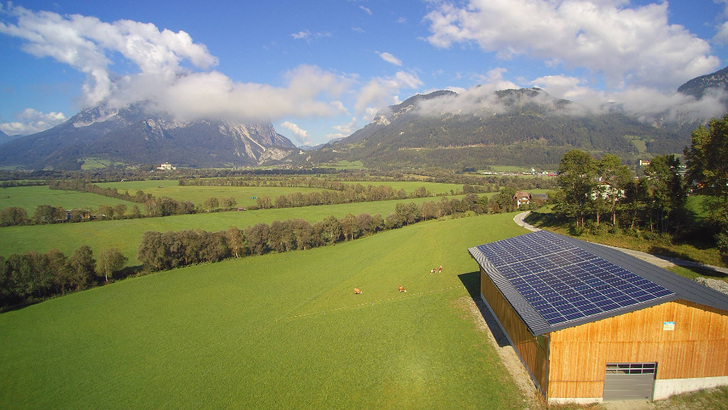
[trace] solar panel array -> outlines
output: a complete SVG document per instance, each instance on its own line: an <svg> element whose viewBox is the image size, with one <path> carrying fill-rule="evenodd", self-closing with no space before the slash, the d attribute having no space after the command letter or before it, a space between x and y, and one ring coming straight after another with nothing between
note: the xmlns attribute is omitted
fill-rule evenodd
<svg viewBox="0 0 728 410"><path fill-rule="evenodd" d="M553 325L627 307L673 294L674 292L588 252L560 238L555 234L545 233L524 235L484 245L477 247L481 252L550 325Z"/></svg>

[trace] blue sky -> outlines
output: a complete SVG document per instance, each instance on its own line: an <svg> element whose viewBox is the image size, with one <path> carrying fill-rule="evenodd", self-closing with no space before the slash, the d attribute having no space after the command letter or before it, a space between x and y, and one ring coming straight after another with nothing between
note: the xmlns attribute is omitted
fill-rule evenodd
<svg viewBox="0 0 728 410"><path fill-rule="evenodd" d="M1 3L0 17L0 130L12 135L30 134L60 123L83 108L103 102L117 107L142 98L185 121L206 117L272 121L278 131L298 145L314 145L345 136L367 124L378 110L414 95L444 88L465 92L480 84L484 90L539 86L555 97L568 98L593 108L616 102L644 117L679 105L710 116L721 115L713 101L688 101L674 94L676 88L691 78L721 69L728 64L727 0L686 0L667 2L607 0L427 0L207 1L118 1L36 1Z"/></svg>

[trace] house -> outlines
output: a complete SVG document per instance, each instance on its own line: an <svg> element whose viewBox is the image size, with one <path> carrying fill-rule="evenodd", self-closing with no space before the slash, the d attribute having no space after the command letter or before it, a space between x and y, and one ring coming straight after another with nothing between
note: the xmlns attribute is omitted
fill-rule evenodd
<svg viewBox="0 0 728 410"><path fill-rule="evenodd" d="M174 170L177 168L173 166L170 163L166 162L157 167L158 170L166 170L164 171Z"/></svg>
<svg viewBox="0 0 728 410"><path fill-rule="evenodd" d="M539 390L549 403L575 402L582 403L632 399L662 399L674 394L728 384L728 296L614 249L543 231L539 231L471 248L469 252L480 267L480 296L504 331Z"/></svg>
<svg viewBox="0 0 728 410"><path fill-rule="evenodd" d="M517 191L513 197L514 202L516 202L518 208L520 208L522 204L523 205L528 205L530 202L531 196L527 192L521 191Z"/></svg>
<svg viewBox="0 0 728 410"><path fill-rule="evenodd" d="M651 162L650 160L646 160L640 159L639 161L639 165L640 167L647 166L651 164Z"/></svg>

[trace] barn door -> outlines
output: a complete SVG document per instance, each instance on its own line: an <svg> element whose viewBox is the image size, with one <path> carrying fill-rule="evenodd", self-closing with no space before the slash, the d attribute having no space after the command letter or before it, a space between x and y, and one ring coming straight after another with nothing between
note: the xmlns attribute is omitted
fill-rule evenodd
<svg viewBox="0 0 728 410"><path fill-rule="evenodd" d="M612 400L652 400L654 388L656 369L656 363L607 363L606 368L603 396L603 400L607 401Z"/></svg>

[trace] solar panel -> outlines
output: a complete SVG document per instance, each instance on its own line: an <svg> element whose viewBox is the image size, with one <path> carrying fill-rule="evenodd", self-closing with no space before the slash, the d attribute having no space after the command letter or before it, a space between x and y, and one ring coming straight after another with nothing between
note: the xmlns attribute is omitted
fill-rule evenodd
<svg viewBox="0 0 728 410"><path fill-rule="evenodd" d="M673 294L674 292L582 249L549 232L541 231L537 233L520 236L477 247L493 265L534 308L549 324L553 325L631 306Z"/></svg>

